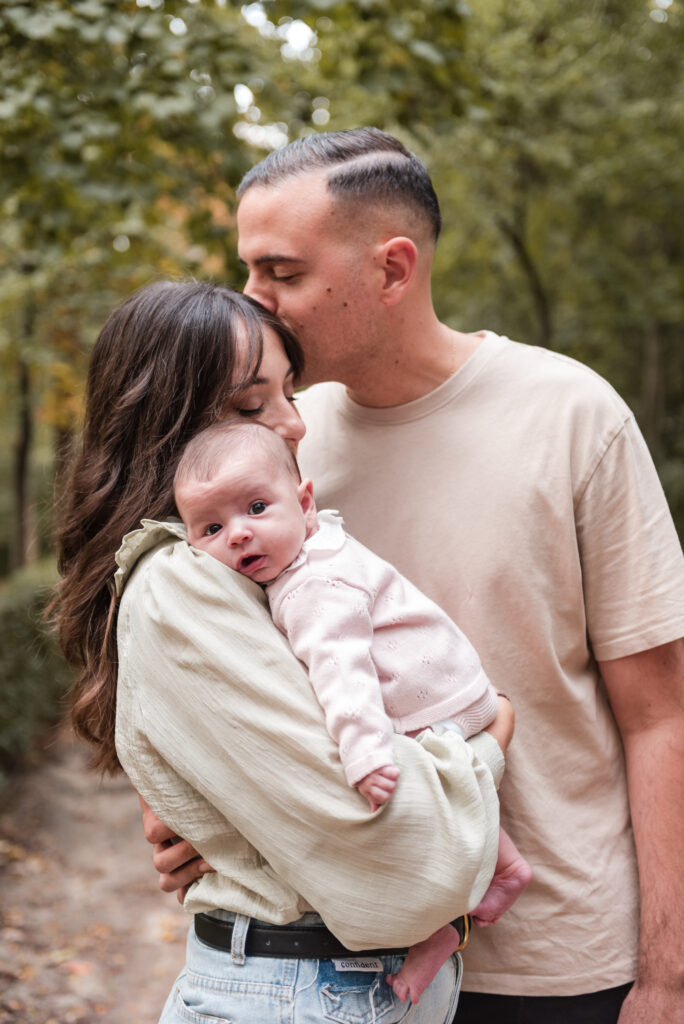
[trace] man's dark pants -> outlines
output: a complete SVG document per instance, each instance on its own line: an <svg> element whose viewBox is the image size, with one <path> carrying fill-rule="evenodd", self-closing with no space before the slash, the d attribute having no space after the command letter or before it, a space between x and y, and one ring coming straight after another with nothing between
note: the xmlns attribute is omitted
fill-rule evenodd
<svg viewBox="0 0 684 1024"><path fill-rule="evenodd" d="M631 983L622 986L584 995L565 997L529 997L507 996L461 992L454 1024L616 1024L623 1002L631 987Z"/></svg>

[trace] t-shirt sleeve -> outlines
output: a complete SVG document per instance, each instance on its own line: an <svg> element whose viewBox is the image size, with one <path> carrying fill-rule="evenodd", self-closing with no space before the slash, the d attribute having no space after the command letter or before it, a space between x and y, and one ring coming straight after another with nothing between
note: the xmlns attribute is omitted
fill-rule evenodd
<svg viewBox="0 0 684 1024"><path fill-rule="evenodd" d="M610 660L637 653L684 636L684 559L667 503L650 454L633 417L629 417L616 434L579 497L576 512L589 640L596 660Z"/></svg>

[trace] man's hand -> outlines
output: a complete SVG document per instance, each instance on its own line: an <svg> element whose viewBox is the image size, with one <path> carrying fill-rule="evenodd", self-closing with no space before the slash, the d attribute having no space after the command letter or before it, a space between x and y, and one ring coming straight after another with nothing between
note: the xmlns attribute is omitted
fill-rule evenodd
<svg viewBox="0 0 684 1024"><path fill-rule="evenodd" d="M178 901L182 904L190 884L202 875L213 869L188 842L175 835L155 814L139 795L142 812L143 828L146 840L154 845L153 864L159 875L159 885L163 892L176 892Z"/></svg>
<svg viewBox="0 0 684 1024"><path fill-rule="evenodd" d="M358 790L368 800L372 813L391 798L397 783L400 773L399 768L393 765L386 765L368 774L357 783Z"/></svg>

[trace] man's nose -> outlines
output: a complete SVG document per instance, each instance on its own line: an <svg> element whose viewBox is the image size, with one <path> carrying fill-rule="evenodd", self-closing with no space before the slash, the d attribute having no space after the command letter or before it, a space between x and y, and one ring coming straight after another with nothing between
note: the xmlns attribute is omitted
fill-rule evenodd
<svg viewBox="0 0 684 1024"><path fill-rule="evenodd" d="M274 294L268 283L262 279L257 278L254 274L250 274L244 288L244 293L250 297L255 299L270 311L277 314L277 302Z"/></svg>

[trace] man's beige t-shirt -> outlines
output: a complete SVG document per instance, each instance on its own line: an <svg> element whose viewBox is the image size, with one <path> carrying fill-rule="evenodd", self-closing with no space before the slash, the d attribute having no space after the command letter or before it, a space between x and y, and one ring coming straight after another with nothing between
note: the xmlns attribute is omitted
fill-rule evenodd
<svg viewBox="0 0 684 1024"><path fill-rule="evenodd" d="M607 383L584 366L559 355L487 333L478 350L452 378L430 394L400 407L373 410L351 402L340 384L318 385L302 396L300 407L309 431L299 451L302 472L313 479L318 504L341 510L350 533L390 562L446 610L474 645L493 684L512 697L518 718L501 792L502 823L533 867L531 887L494 928L477 929L465 956L464 989L506 994L558 995L588 992L628 982L635 976L638 917L637 878L621 743L594 660L619 658L684 636L684 560L653 464L629 410Z"/></svg>

